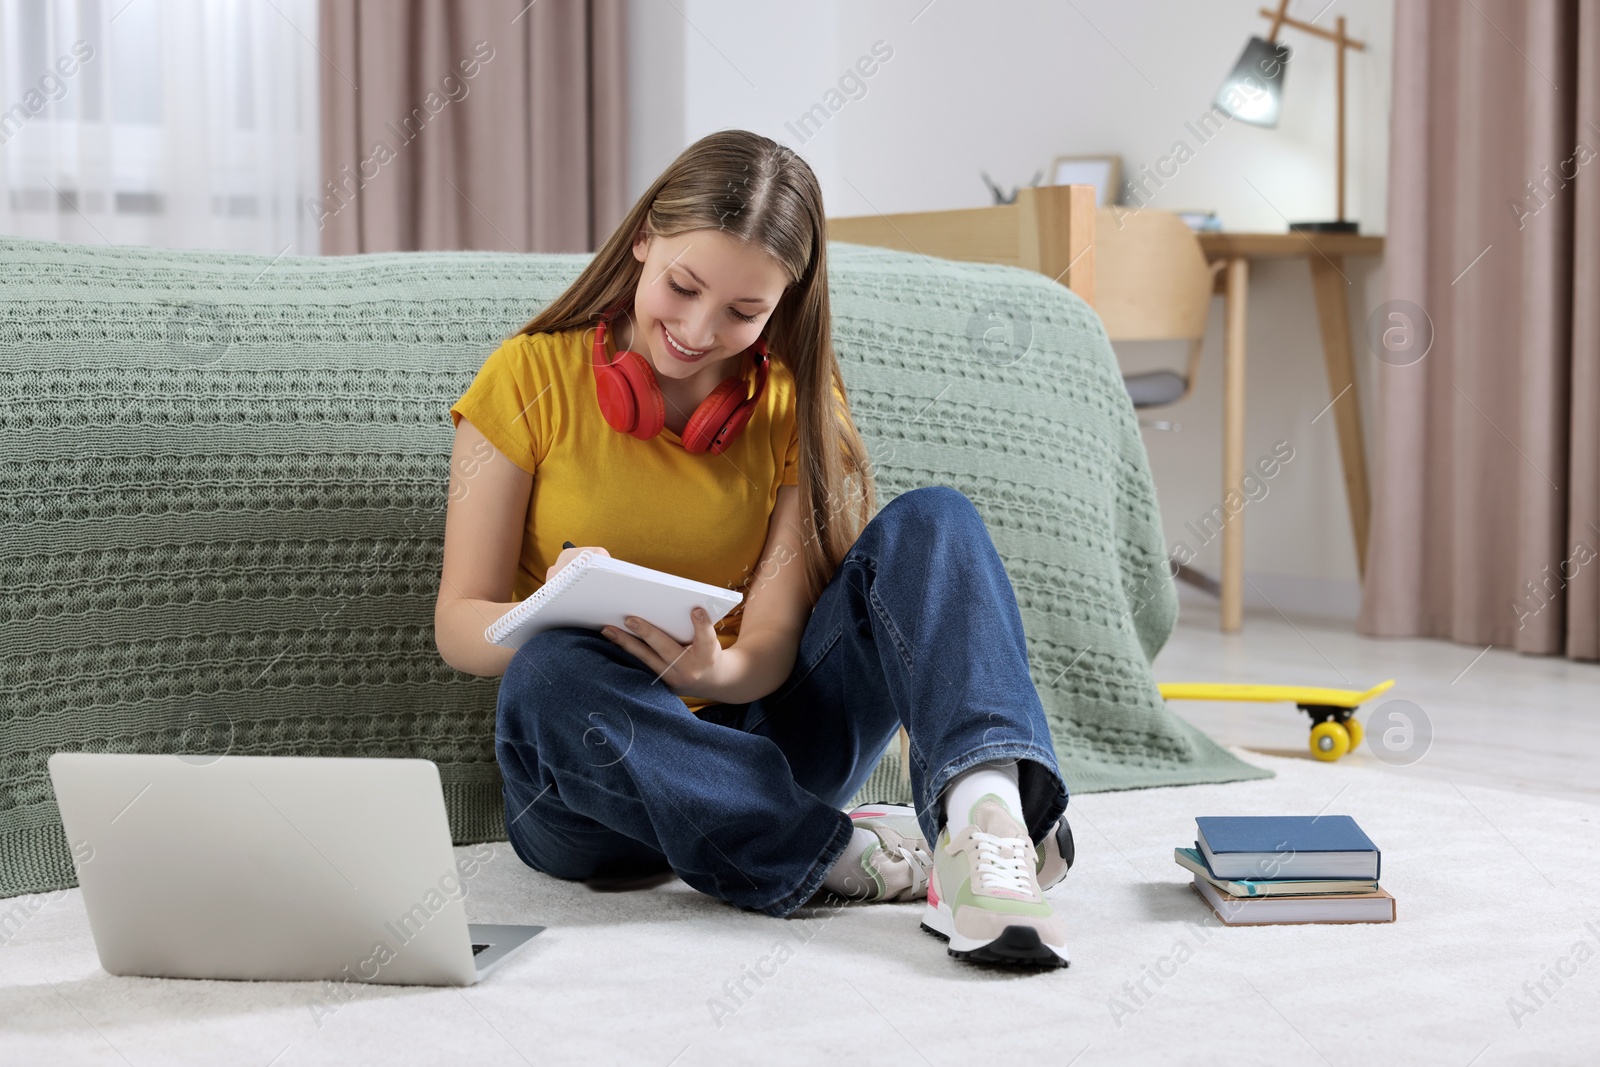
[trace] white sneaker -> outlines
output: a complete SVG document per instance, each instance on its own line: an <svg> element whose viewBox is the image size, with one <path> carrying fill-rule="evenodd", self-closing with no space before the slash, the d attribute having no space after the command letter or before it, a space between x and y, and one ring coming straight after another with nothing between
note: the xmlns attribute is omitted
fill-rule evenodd
<svg viewBox="0 0 1600 1067"><path fill-rule="evenodd" d="M1065 924L1040 891L1038 854L1022 823L1015 818L1000 797L988 792L971 807L969 823L953 836L948 822L941 831L922 924L923 928L948 942L948 955L965 960L1030 967L1068 967Z"/></svg>
<svg viewBox="0 0 1600 1067"><path fill-rule="evenodd" d="M884 845L890 852L874 860L874 867L886 891L888 882L905 883L902 877L885 877L882 867L886 863L892 867L903 846L909 854L905 858L923 871L919 882L913 873L908 895L894 898L906 900L925 899L931 865L931 848L924 838L913 807L889 804L865 804L852 809L849 814L855 824L874 831L881 827L891 832L894 838ZM1052 832L1037 847L1037 880L1041 891L1049 890L1065 879L1075 859L1074 837L1064 813ZM869 849L866 858L876 854L876 850ZM886 835L880 834L880 841L884 841Z"/></svg>
<svg viewBox="0 0 1600 1067"><path fill-rule="evenodd" d="M851 892L851 898L872 902L925 900L933 861L931 852L922 834L914 808L902 805L865 804L848 812L854 825L868 830L877 837L878 843L868 847L861 857L861 894Z"/></svg>

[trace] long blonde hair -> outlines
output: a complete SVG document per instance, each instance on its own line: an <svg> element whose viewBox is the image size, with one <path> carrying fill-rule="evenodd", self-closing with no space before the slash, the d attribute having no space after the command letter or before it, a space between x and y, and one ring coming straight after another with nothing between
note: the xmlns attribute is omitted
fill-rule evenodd
<svg viewBox="0 0 1600 1067"><path fill-rule="evenodd" d="M601 313L622 305L629 309L644 267L631 253L635 237L643 232L667 238L698 229L719 229L766 251L785 269L790 282L761 332L772 360L790 370L796 385L804 569L809 602L812 606L877 508L875 481L863 442L847 404L834 403L833 390L847 397L832 343L826 264L825 218L820 187L809 165L793 151L764 136L746 130L724 130L707 135L685 149L647 189L573 283L517 333L551 333L594 325Z"/></svg>

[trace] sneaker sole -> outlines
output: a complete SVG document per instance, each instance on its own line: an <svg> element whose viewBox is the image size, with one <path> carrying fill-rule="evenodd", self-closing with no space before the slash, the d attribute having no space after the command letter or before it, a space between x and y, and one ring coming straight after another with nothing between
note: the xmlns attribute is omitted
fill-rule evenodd
<svg viewBox="0 0 1600 1067"><path fill-rule="evenodd" d="M952 912L941 902L937 905L926 905L920 928L946 942L948 956L968 961L1047 969L1070 966L1065 946L1056 947L1044 943L1034 927L1025 924L1007 925L996 938L986 941L964 937L955 931Z"/></svg>

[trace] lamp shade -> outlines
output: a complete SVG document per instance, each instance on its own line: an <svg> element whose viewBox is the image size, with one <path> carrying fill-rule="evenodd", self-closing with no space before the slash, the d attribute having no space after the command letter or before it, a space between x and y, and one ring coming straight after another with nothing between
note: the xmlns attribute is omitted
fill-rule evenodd
<svg viewBox="0 0 1600 1067"><path fill-rule="evenodd" d="M1266 127L1275 127L1278 121L1283 81L1290 50L1286 45L1274 43L1259 37L1251 37L1233 71L1221 86L1215 101L1216 107L1240 121Z"/></svg>

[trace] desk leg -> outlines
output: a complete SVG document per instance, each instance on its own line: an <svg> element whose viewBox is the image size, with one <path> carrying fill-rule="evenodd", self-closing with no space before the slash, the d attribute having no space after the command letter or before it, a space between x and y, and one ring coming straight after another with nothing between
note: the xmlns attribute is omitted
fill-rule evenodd
<svg viewBox="0 0 1600 1067"><path fill-rule="evenodd" d="M1367 555L1370 499L1358 394L1355 382L1348 314L1347 281L1342 272L1342 257L1325 257L1315 254L1309 257L1334 417L1336 425L1359 574L1364 574Z"/></svg>
<svg viewBox="0 0 1600 1067"><path fill-rule="evenodd" d="M1221 596L1221 631L1236 632L1242 628L1243 576L1243 500L1245 406L1246 316L1249 263L1245 257L1229 259L1226 269L1223 384L1223 509L1225 518L1222 533ZM1230 500L1240 509L1230 514Z"/></svg>

